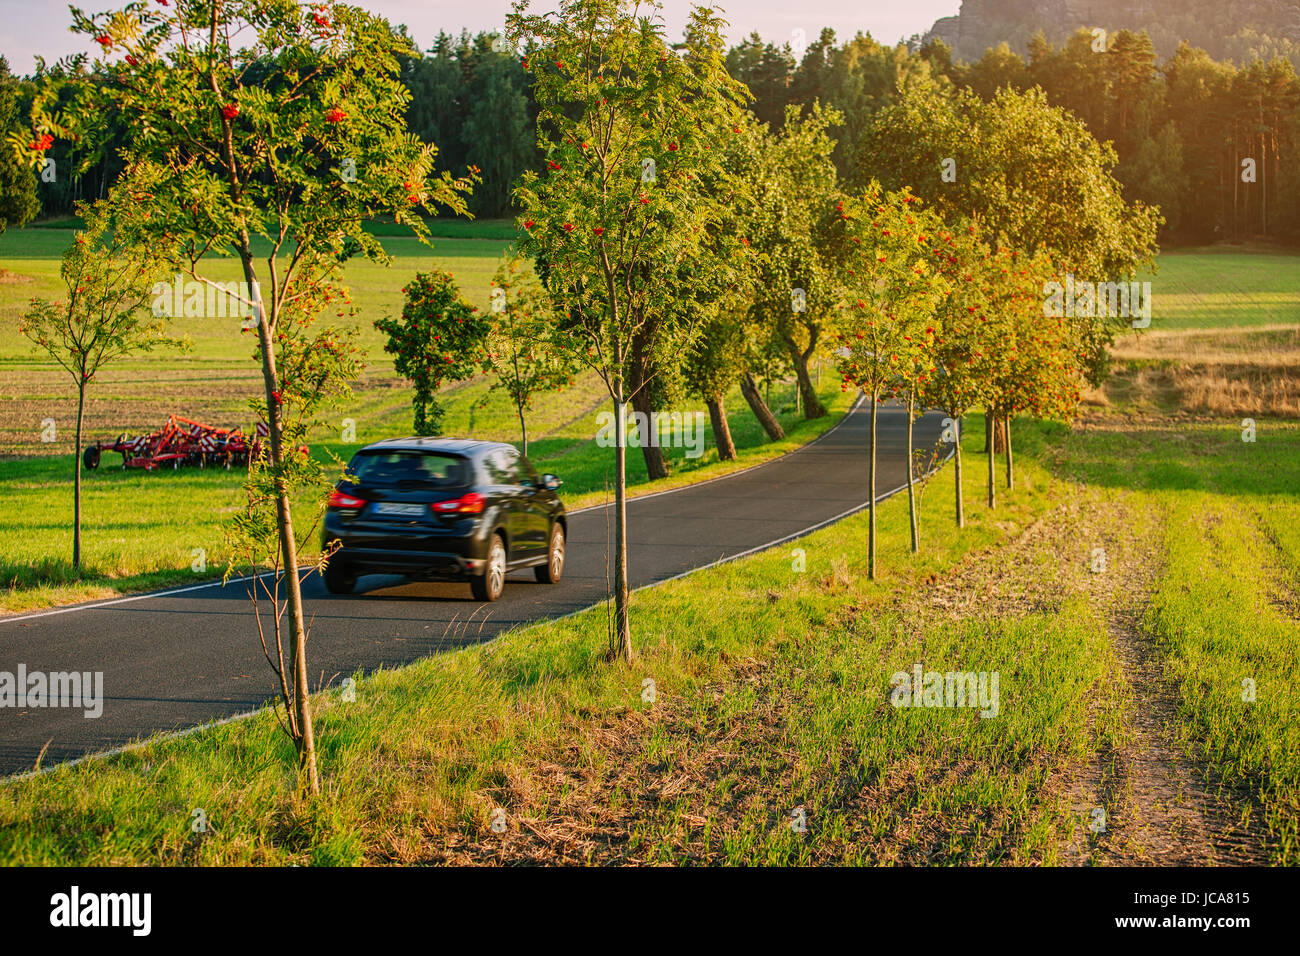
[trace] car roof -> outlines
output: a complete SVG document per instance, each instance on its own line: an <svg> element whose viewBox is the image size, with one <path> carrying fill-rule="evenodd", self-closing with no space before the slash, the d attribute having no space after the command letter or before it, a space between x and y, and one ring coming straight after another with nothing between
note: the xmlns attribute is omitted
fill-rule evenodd
<svg viewBox="0 0 1300 956"><path fill-rule="evenodd" d="M383 450L442 452L465 456L474 456L487 450L514 447L505 443L475 440L438 437L409 437L388 439L373 443L362 448L360 452Z"/></svg>

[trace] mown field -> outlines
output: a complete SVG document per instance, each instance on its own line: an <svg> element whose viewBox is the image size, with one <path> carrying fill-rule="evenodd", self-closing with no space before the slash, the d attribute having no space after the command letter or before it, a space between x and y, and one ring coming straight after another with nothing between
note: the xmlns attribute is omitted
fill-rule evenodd
<svg viewBox="0 0 1300 956"><path fill-rule="evenodd" d="M632 610L638 660L630 669L603 665L604 609L511 633L492 642L358 680L356 701L322 695L318 728L325 792L316 802L295 796L291 751L268 714L0 786L0 859L10 863L270 864L509 863L987 864L1300 862L1300 618L1297 614L1300 426L1271 425L1252 446L1226 426L1142 432L1020 424L1017 485L993 512L981 505L981 468L967 468L968 526L956 531L948 514L951 467L943 469L923 498L924 553L906 553L906 502L896 497L881 508L883 576L868 583L862 563L866 516L854 517L801 540L808 566L800 573L789 545L637 593ZM1001 677L996 717L961 708L897 708L888 703L892 676L920 662L926 669L995 672ZM964 431L969 461L979 462L976 416ZM200 834L190 827L193 809L202 807L211 826Z"/></svg>
<svg viewBox="0 0 1300 956"><path fill-rule="evenodd" d="M89 395L86 429L91 436L110 440L123 432L138 433L155 429L173 412L222 425L251 425L248 401L260 388L252 334L240 332L241 319L176 318L173 332L191 339L189 353L159 352L123 360L100 373ZM60 297L59 257L72 235L70 229L10 230L0 237L0 456L39 455L71 448L75 417L75 395L65 374L16 332L22 311L33 296ZM363 261L349 263L346 281L361 312L357 316L329 317L335 324L356 329L368 360L355 405L340 409L340 417L353 417L360 431L408 399L386 390L396 386L391 357L383 351L383 338L372 324L379 317L401 314L403 284L417 272L443 268L454 273L467 300L484 310L488 307L491 276L511 243L490 238L436 238L431 249L408 237L384 237L385 247L393 261L387 267ZM234 260L226 260L211 271L220 282L239 279ZM54 447L42 441L42 420L53 417L59 429ZM499 225L482 226L487 235L500 235Z"/></svg>

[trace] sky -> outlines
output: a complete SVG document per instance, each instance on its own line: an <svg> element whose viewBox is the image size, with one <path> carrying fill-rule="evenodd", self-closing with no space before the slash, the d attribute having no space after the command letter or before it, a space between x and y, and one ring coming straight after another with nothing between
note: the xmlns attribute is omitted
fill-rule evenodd
<svg viewBox="0 0 1300 956"><path fill-rule="evenodd" d="M731 0L714 0L732 25L731 40L735 43L754 30L773 43L793 42L799 29L808 43L816 39L823 25L833 27L842 40L860 31L868 32L879 41L892 43L928 29L937 18L956 14L961 0ZM0 55L6 56L14 73L25 74L33 71L37 54L51 62L68 53L88 51L81 37L69 33L68 3L57 0L0 0ZM352 0L396 23L405 23L418 43L427 48L440 29L457 34L462 27L474 31L500 29L511 6L510 0ZM670 36L679 36L692 3L688 0L661 0ZM112 10L125 4L113 0L78 0L77 5L87 11ZM530 9L543 13L557 6L556 0L531 0Z"/></svg>

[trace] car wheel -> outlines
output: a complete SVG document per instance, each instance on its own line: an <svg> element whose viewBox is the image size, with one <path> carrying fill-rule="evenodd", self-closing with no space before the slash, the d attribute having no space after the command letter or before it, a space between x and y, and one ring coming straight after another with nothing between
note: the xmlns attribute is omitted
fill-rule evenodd
<svg viewBox="0 0 1300 956"><path fill-rule="evenodd" d="M497 600L503 591L506 571L506 554L505 545L500 535L494 534L489 548L485 571L483 575L471 578L471 588L474 598L479 601L492 602Z"/></svg>
<svg viewBox="0 0 1300 956"><path fill-rule="evenodd" d="M327 590L332 594L342 595L354 593L357 579L355 573L345 564L341 561L332 560L326 566L324 580Z"/></svg>
<svg viewBox="0 0 1300 956"><path fill-rule="evenodd" d="M534 567L535 579L541 583L557 584L561 579L565 557L565 536L563 527L557 522L552 528L546 564Z"/></svg>

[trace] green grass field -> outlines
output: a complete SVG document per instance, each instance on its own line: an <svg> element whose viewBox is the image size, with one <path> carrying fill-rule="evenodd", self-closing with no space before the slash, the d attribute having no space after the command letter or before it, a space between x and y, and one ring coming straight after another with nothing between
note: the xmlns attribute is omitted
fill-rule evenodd
<svg viewBox="0 0 1300 956"><path fill-rule="evenodd" d="M1158 257L1156 273L1138 277L1152 283L1153 303L1151 331L1165 331L1300 324L1300 256L1295 251L1224 246L1167 250Z"/></svg>
<svg viewBox="0 0 1300 956"><path fill-rule="evenodd" d="M437 268L453 272L467 300L485 310L488 306L491 275L511 244L507 239L472 236L478 224L464 223L461 238L434 238L431 248L408 236L383 236L384 247L393 260L387 267L356 259L347 266L347 283L363 314L350 320L360 331L372 363L391 368L391 361L382 351L383 338L373 327L374 318L400 314L403 302L401 288L414 273ZM61 229L10 230L0 236L0 268L30 278L31 282L9 282L0 286L0 363L38 359L29 342L16 333L18 320L29 298L36 296L55 298L60 295L59 258L70 241L71 230ZM193 355L181 358L158 355L139 360L140 370L178 364L219 368L250 363L251 337L240 332L240 319L217 320L177 318L173 324L175 333L189 336L194 346ZM233 258L219 263L211 272L215 281L235 281L242 277ZM500 230L487 223L481 231L488 236L500 236Z"/></svg>

